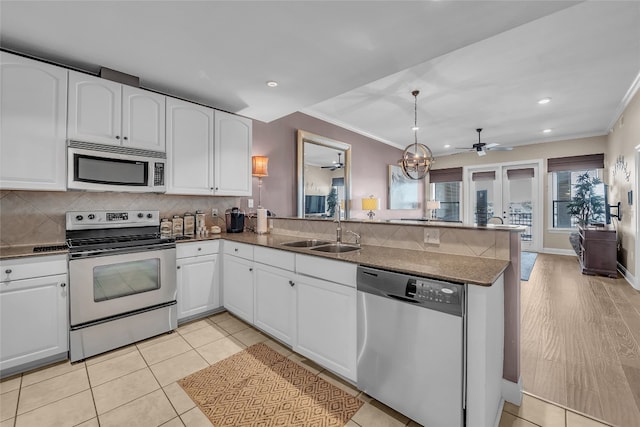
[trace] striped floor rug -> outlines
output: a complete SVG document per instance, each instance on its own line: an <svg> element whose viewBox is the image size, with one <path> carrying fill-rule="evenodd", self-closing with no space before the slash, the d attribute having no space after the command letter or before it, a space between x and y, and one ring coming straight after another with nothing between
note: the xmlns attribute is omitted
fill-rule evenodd
<svg viewBox="0 0 640 427"><path fill-rule="evenodd" d="M362 405L362 401L331 384L265 345L260 343L178 381L180 385L216 427L229 426L344 426Z"/></svg>

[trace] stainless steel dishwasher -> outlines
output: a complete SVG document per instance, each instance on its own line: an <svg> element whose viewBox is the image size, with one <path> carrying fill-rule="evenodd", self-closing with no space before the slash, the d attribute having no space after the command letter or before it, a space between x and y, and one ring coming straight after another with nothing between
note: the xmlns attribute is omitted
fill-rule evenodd
<svg viewBox="0 0 640 427"><path fill-rule="evenodd" d="M430 427L464 426L465 380L465 285L412 276L361 266L357 270L358 345L357 376L359 389L417 422Z"/></svg>

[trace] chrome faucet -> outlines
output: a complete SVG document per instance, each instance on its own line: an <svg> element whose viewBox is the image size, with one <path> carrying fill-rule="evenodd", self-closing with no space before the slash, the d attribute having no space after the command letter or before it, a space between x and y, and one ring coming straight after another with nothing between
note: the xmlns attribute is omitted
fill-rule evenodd
<svg viewBox="0 0 640 427"><path fill-rule="evenodd" d="M361 235L357 233L350 230L346 230L347 233L354 235L355 239L355 243L356 245L360 245L360 243Z"/></svg>
<svg viewBox="0 0 640 427"><path fill-rule="evenodd" d="M336 235L336 241L337 245L342 243L342 238L341 217L341 211L340 204L336 204L336 210L335 212L336 214L334 218L334 222L337 222Z"/></svg>

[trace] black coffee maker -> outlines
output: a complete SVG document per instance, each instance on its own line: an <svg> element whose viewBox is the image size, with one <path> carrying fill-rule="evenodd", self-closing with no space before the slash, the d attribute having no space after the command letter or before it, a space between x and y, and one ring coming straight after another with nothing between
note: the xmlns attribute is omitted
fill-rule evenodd
<svg viewBox="0 0 640 427"><path fill-rule="evenodd" d="M227 233L238 233L243 232L244 228L245 214L242 210L236 207L225 210L226 228Z"/></svg>

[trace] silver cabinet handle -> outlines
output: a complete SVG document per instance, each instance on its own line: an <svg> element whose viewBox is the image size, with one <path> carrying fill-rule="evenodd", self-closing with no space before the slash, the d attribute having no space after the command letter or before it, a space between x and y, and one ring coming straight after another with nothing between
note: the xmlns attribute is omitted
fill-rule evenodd
<svg viewBox="0 0 640 427"><path fill-rule="evenodd" d="M61 282L60 287L64 287L62 288L66 287L66 283L62 283Z"/></svg>
<svg viewBox="0 0 640 427"><path fill-rule="evenodd" d="M5 273L8 274L12 273L12 269L7 269L6 268Z"/></svg>
<svg viewBox="0 0 640 427"><path fill-rule="evenodd" d="M128 137L126 136L122 139L127 140L128 140Z"/></svg>
<svg viewBox="0 0 640 427"><path fill-rule="evenodd" d="M120 138L120 136L116 135L117 136L115 137L118 141Z"/></svg>

